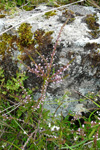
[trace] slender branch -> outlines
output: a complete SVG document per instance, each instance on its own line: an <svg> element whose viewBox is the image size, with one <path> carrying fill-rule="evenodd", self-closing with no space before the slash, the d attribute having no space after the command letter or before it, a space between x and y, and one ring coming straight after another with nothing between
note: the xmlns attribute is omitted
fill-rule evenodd
<svg viewBox="0 0 100 150"><path fill-rule="evenodd" d="M57 111L63 103L63 101L56 109L53 115L53 117L54 117Z"/></svg>
<svg viewBox="0 0 100 150"><path fill-rule="evenodd" d="M16 104L7 108L2 111L0 111L0 113L1 113L15 106L21 104L19 103L17 104Z"/></svg>
<svg viewBox="0 0 100 150"><path fill-rule="evenodd" d="M14 119L14 120L19 127L21 128L25 135L26 134L28 136L29 136L26 131L22 128L18 122Z"/></svg>
<svg viewBox="0 0 100 150"><path fill-rule="evenodd" d="M15 105L16 103L8 99L2 94L0 94L0 97L10 102Z"/></svg>
<svg viewBox="0 0 100 150"><path fill-rule="evenodd" d="M87 0L87 2L88 2L99 9L100 11L100 7L92 0Z"/></svg>
<svg viewBox="0 0 100 150"><path fill-rule="evenodd" d="M93 142L94 141L90 141L86 143L85 142L84 146L89 144ZM100 138L97 138L99 139L95 139L98 141L100 140Z"/></svg>
<svg viewBox="0 0 100 150"><path fill-rule="evenodd" d="M5 115L10 113L16 109L20 106L20 105L20 104L16 106L18 107L16 107L10 111L4 114Z"/></svg>
<svg viewBox="0 0 100 150"><path fill-rule="evenodd" d="M25 148L28 143L32 137L33 135L37 130L37 128L35 131L31 133L31 134L23 146L21 150L25 150Z"/></svg>
<svg viewBox="0 0 100 150"><path fill-rule="evenodd" d="M74 92L78 94L91 101L97 106L100 108L100 105L99 105L93 100L88 97L83 95L79 92L75 90L73 90Z"/></svg>
<svg viewBox="0 0 100 150"><path fill-rule="evenodd" d="M55 43L54 47L51 58L50 63L50 64L48 71L49 69L48 73L48 77L50 74L51 69L53 62L53 60L55 53L58 43L60 37L63 29L64 27L68 22L70 18L70 16L69 16L66 21L61 28L59 33L57 37L56 43Z"/></svg>

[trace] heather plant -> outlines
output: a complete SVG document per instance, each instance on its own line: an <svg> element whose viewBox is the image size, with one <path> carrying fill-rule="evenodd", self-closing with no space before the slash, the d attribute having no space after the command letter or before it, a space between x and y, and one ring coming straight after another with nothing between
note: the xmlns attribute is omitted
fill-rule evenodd
<svg viewBox="0 0 100 150"><path fill-rule="evenodd" d="M53 64L53 60L60 35L63 28L65 24L62 27L53 51L52 53L50 62L46 62L49 60L47 60L38 52L40 56L45 62L46 66L47 64L46 72L44 72L43 68L40 63L38 66L34 61L30 55L29 56L35 65L36 68L30 68L28 65L27 67L29 71L36 74L38 78L39 77L42 77L44 82L43 83L42 89L41 92L41 96L37 101L37 102L32 101L31 96L27 93L31 91L26 91L23 86L23 80L26 78L22 78L21 75L17 74L19 75L15 78L17 79L13 78L12 77L12 81L10 80L7 81L6 85L3 85L1 88L1 96L3 93L3 98L8 97L7 100L9 99L13 99L8 102L7 103L7 109L4 109L4 108L6 104L5 102L4 105L2 100L1 103L3 105L1 113L5 111L7 111L7 113L4 113L1 118L3 117L3 120L8 119L8 123L7 121L8 125L10 120L13 120L11 119L17 117L17 120L18 119L26 113L27 119L24 119L25 123L29 122L31 123L30 119L32 120L32 125L34 121L36 126L33 133L31 133L31 134L24 145L24 148L32 136L34 132L35 136L34 134L34 141L36 137L37 134L38 136L38 131L41 125L41 123L43 123L45 118L44 115L43 105L44 99L45 101L47 87L49 82L53 81L54 82L62 80L61 73L67 69L69 65L69 64L63 67L51 76L50 75L51 69ZM13 111L14 111L17 110L16 111L16 115L13 118L12 116ZM27 132L19 125L26 135L27 135ZM16 128L16 126L12 124L12 121L11 122L11 127L12 127ZM5 91L6 92L2 92L2 88L6 88ZM36 112L37 113L37 117L31 117L35 115ZM12 106L10 106L12 102L13 103L15 104ZM2 72L1 70L1 77L3 77ZM15 107L11 110L8 110L12 108L13 107ZM35 122L35 118L37 118L36 120ZM18 127L17 125L17 129L18 131ZM20 109L16 110L18 108ZM43 118L43 120L40 119ZM31 112L33 111L33 113ZM22 118L24 118L23 116ZM17 124L18 126L18 123ZM11 139L12 141L12 138Z"/></svg>
<svg viewBox="0 0 100 150"><path fill-rule="evenodd" d="M99 110L100 106L98 103L98 108L90 113L88 117L83 116L80 114L69 114L64 118L61 113L59 119L56 118L54 113L51 121L50 122L51 116L49 116L49 111L45 110L43 107L45 101L48 84L52 82L56 83L61 81L64 79L63 72L67 70L71 63L71 62L62 67L57 70L51 71L54 67L54 58L56 54L56 50L60 35L65 25L68 21L68 19L62 27L60 31L56 42L51 53L51 59L45 58L41 53L41 51L36 51L40 58L42 62L37 63L26 48L24 51L30 59L33 65L34 66L29 66L20 59L20 63L24 65L28 70L30 72L34 74L39 78L43 78L43 84L41 88L41 95L39 99L35 100L34 101L32 89L25 88L24 81L28 78L24 72L20 73L20 70L16 75L16 77L12 77L11 79L5 80L4 70L0 67L0 126L0 143L1 149L13 149L11 150L20 149L18 150L33 149L39 150L46 149L50 150L53 149L90 149L88 148L95 149L99 149L100 145L100 114ZM26 42L29 46L34 41L29 42L28 38L32 37L31 34L27 35ZM96 98L91 93L88 98ZM20 36L23 40L23 34L20 34L19 40L20 42ZM22 50L23 46L19 45L19 49ZM37 33L35 38L38 38ZM69 115L72 117L72 119L70 119ZM98 93L97 97L100 95ZM83 123L82 121L83 118Z"/></svg>

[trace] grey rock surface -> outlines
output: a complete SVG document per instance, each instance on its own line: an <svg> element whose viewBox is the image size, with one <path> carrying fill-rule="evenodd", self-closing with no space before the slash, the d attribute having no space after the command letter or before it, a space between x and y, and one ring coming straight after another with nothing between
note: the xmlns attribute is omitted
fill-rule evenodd
<svg viewBox="0 0 100 150"><path fill-rule="evenodd" d="M0 19L0 32L2 32L4 30L5 26L5 21L4 23L3 19Z"/></svg>

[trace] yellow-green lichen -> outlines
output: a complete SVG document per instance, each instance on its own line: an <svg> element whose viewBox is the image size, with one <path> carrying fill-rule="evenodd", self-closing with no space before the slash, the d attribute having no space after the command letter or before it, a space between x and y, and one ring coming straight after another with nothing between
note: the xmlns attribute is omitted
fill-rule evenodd
<svg viewBox="0 0 100 150"><path fill-rule="evenodd" d="M56 15L56 10L52 11L49 11L44 14L45 18L47 19L51 17L52 16Z"/></svg>
<svg viewBox="0 0 100 150"><path fill-rule="evenodd" d="M29 11L33 10L36 6L23 6L23 9L27 11Z"/></svg>

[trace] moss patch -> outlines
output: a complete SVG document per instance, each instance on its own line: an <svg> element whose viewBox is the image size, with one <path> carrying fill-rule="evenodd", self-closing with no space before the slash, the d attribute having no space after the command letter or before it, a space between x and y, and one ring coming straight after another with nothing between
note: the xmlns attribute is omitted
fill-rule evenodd
<svg viewBox="0 0 100 150"><path fill-rule="evenodd" d="M5 16L6 15L0 14L0 18L4 18Z"/></svg>
<svg viewBox="0 0 100 150"><path fill-rule="evenodd" d="M89 28L89 29L94 30L100 29L99 28L99 24L97 23L98 19L97 15L93 14L95 15L90 14L86 16L85 20Z"/></svg>
<svg viewBox="0 0 100 150"><path fill-rule="evenodd" d="M32 56L33 57L35 57L37 53L35 52L37 51L42 54L43 54L47 55L45 54L49 53L50 49L49 47L50 43L52 46L52 39L51 35L53 32L54 31L45 32L45 31L41 29L37 30L33 33L31 31L32 26L31 25L27 23L22 23L24 24L21 24L17 31L18 33L18 37L17 35L13 35L5 33L1 36L0 37L0 45L1 49L0 50L0 54L2 57L2 59L5 59L5 57L13 57L13 52L17 50L18 50L22 53L21 54L19 58L27 62L28 59L30 63L30 60L28 56L28 54Z"/></svg>
<svg viewBox="0 0 100 150"><path fill-rule="evenodd" d="M99 38L100 34L100 30L94 30L90 32L89 33L94 39Z"/></svg>
<svg viewBox="0 0 100 150"><path fill-rule="evenodd" d="M88 43L84 46L85 52L87 50L91 50L90 55L89 53L88 58L91 62L91 67L95 67L99 65L100 65L100 52L99 47L100 49L100 44L94 43Z"/></svg>
<svg viewBox="0 0 100 150"><path fill-rule="evenodd" d="M85 50L92 50L93 51L97 49L98 48L100 48L100 44L94 43L87 43L84 47Z"/></svg>
<svg viewBox="0 0 100 150"><path fill-rule="evenodd" d="M93 14L90 14L86 16L85 20L86 24L87 22L88 28L92 31L88 33L93 37L91 38L98 38L99 36L100 31L99 28L99 24L97 23L98 19L97 15L95 14L91 15Z"/></svg>

